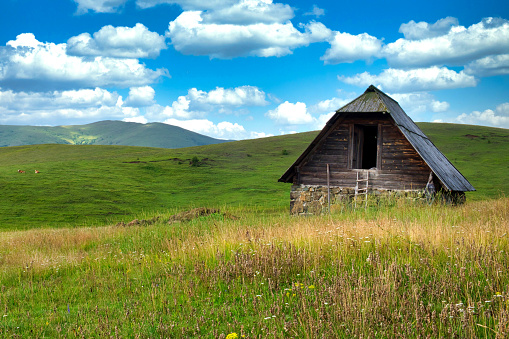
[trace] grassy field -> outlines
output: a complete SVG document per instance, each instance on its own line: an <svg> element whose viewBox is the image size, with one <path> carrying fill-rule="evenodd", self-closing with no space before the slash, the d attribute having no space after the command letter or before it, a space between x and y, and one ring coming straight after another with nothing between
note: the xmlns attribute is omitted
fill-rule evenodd
<svg viewBox="0 0 509 339"><path fill-rule="evenodd" d="M0 239L1 288L0 303L0 337L61 338L65 337L212 338L232 338L234 332L240 338L396 338L438 337L455 338L506 338L509 333L509 277L508 266L509 198L495 200L470 202L460 207L416 205L399 199L393 207L366 211L349 211L328 216L293 218L285 214L276 215L241 213L235 215L218 213L171 225L162 221L149 225L54 229L2 232Z"/></svg>
<svg viewBox="0 0 509 339"><path fill-rule="evenodd" d="M299 134L172 150L168 149L117 146L69 145L38 145L0 148L0 229L26 229L46 227L66 227L102 225L136 219L141 213L154 214L161 212L184 210L200 206L238 208L252 207L256 211L262 209L270 213L284 213L288 211L290 185L276 182L279 178L315 137L317 132ZM423 129L478 191L467 195L468 200L479 200L503 196L509 192L508 168L509 160L509 130L474 126L442 124L420 124ZM196 157L199 161L192 167L191 160ZM18 169L25 170L25 174L16 173Z"/></svg>
<svg viewBox="0 0 509 339"><path fill-rule="evenodd" d="M0 189L4 197L0 200L0 227L4 229L97 225L132 220L142 213L184 209L200 206L220 207L226 204L230 206L254 206L281 210L288 207L289 186L276 182L279 177L291 164L314 136L314 132L300 135L243 141L173 150L166 149L117 146L65 145L43 145L0 148ZM199 160L195 167L190 162L195 156ZM18 169L25 170L25 174L16 173ZM283 149L288 149L288 155L283 155ZM41 172L35 175L35 169Z"/></svg>
<svg viewBox="0 0 509 339"><path fill-rule="evenodd" d="M508 130L441 124L421 124L424 131L479 191L468 194L467 203L461 206L421 205L404 198L384 201L382 205L356 210L346 206L333 206L331 216L291 217L288 212L289 186L276 181L315 137L316 132L174 150L115 146L40 145L0 148L0 337L26 338L112 337L121 338L346 338L359 337L504 338L509 335L509 215L508 152ZM167 220L177 218L176 213L200 206L220 209L214 213L171 224Z"/></svg>

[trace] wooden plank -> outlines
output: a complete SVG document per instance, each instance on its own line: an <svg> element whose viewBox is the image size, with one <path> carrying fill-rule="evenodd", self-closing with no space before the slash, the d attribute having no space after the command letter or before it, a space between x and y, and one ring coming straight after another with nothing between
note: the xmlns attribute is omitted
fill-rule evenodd
<svg viewBox="0 0 509 339"><path fill-rule="evenodd" d="M377 169L382 169L382 162L383 142L383 138L382 125L380 124L378 124L377 141L377 156L376 165Z"/></svg>

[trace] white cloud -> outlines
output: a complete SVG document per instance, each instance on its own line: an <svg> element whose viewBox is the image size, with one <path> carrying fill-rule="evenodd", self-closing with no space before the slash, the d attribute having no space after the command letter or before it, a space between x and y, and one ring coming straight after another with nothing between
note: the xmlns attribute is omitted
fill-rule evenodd
<svg viewBox="0 0 509 339"><path fill-rule="evenodd" d="M153 88L149 86L144 86L142 87L134 87L130 89L128 97L125 102L125 106L136 107L140 107L153 105L154 103L155 92Z"/></svg>
<svg viewBox="0 0 509 339"><path fill-rule="evenodd" d="M100 13L111 13L115 12L129 0L73 0L78 4L77 13L82 14L86 13L89 11L94 11Z"/></svg>
<svg viewBox="0 0 509 339"><path fill-rule="evenodd" d="M273 136L273 134L262 132L250 132L250 137L248 138L253 139L264 138Z"/></svg>
<svg viewBox="0 0 509 339"><path fill-rule="evenodd" d="M304 13L304 15L309 15L317 17L317 18L324 15L325 13L324 9L319 8L318 6L314 4L311 10L311 11Z"/></svg>
<svg viewBox="0 0 509 339"><path fill-rule="evenodd" d="M143 9L152 7L163 4L178 5L185 10L209 10L232 6L238 2L238 0L180 0L136 0L137 6Z"/></svg>
<svg viewBox="0 0 509 339"><path fill-rule="evenodd" d="M173 102L171 106L162 106L158 104L153 105L146 108L146 112L145 116L152 121L161 121L170 118L189 119L197 117L200 117L204 115L202 112L198 112L190 111L189 108L190 101L184 96L179 96L177 100Z"/></svg>
<svg viewBox="0 0 509 339"><path fill-rule="evenodd" d="M106 87L110 86L127 87L148 85L156 81L161 77L169 75L166 69L151 70L147 68L136 59L118 59L105 57L82 58L74 56L69 56L66 52L66 44L39 43L31 33L19 35L16 40L8 42L6 47L0 47L0 87L14 89L47 91L49 89L66 89L80 87Z"/></svg>
<svg viewBox="0 0 509 339"><path fill-rule="evenodd" d="M223 139L233 139L231 140L245 139L248 134L242 125L225 121L221 122L216 125L212 121L205 119L179 120L172 118L163 121L165 123L183 128L197 133L202 134L216 138Z"/></svg>
<svg viewBox="0 0 509 339"><path fill-rule="evenodd" d="M67 43L67 54L77 56L96 56L126 58L154 58L159 56L161 50L167 48L165 41L165 37L154 32L150 32L143 24L137 23L133 28L125 27L114 27L110 25L102 27L99 31L94 33L92 38L89 33L83 33L77 36L70 38Z"/></svg>
<svg viewBox="0 0 509 339"><path fill-rule="evenodd" d="M323 129L326 124L332 117L335 113L336 112L331 112L329 113L320 115L316 120L315 125L315 129L319 130Z"/></svg>
<svg viewBox="0 0 509 339"><path fill-rule="evenodd" d="M98 88L92 89L87 89L63 91L39 92L15 92L11 90L0 90L0 123L5 124L31 124L36 121L40 124L46 124L51 125L80 122L87 123L99 120L112 119L121 119L138 115L139 111L133 108L123 107L121 97L115 92L110 92L104 89Z"/></svg>
<svg viewBox="0 0 509 339"><path fill-rule="evenodd" d="M7 42L6 45L16 49L19 47L22 48L26 47L35 49L39 47L44 45L44 44L38 41L32 33L23 33L18 35L16 40L12 40Z"/></svg>
<svg viewBox="0 0 509 339"><path fill-rule="evenodd" d="M373 84L385 91L391 91L403 93L418 91L426 91L447 89L469 87L475 87L478 81L476 78L461 71L459 73L444 67L440 68L434 67L409 70L403 70L390 68L385 70L380 75L373 75L367 72L362 73L351 77L342 76L338 76L339 80L348 84L359 86L367 86Z"/></svg>
<svg viewBox="0 0 509 339"><path fill-rule="evenodd" d="M465 66L465 73L482 77L490 76L503 75L509 74L509 54L504 54L502 55L488 56L484 58L474 61L470 63Z"/></svg>
<svg viewBox="0 0 509 339"><path fill-rule="evenodd" d="M426 22L421 22L417 23L412 20L408 23L400 26L399 32L404 34L405 38L409 40L419 40L423 39L436 37L448 34L450 32L451 28L459 25L458 19L453 17L445 17L447 18L440 19L436 22L434 24L430 24Z"/></svg>
<svg viewBox="0 0 509 339"><path fill-rule="evenodd" d="M4 91L0 91L0 107L6 110L26 111L35 111L41 109L46 110L70 108L85 108L105 106L115 106L120 96L116 92L112 92L99 88L95 88L94 90L88 89L61 91L63 92L56 91L39 93L27 92L15 92L11 90Z"/></svg>
<svg viewBox="0 0 509 339"><path fill-rule="evenodd" d="M129 122L133 122L137 123L144 124L148 123L147 119L143 116L136 116L134 117L129 118L125 118L121 121Z"/></svg>
<svg viewBox="0 0 509 339"><path fill-rule="evenodd" d="M164 107L159 105L154 105L148 108L148 116L153 120L163 120L169 118L189 119L200 118L215 110L220 113L231 113L233 109L240 107L253 106L264 106L269 103L265 100L266 94L255 86L241 86L239 87L226 89L221 87L215 89L208 92L192 88L188 90L188 94L184 96L179 96L177 100L173 102L171 106Z"/></svg>
<svg viewBox="0 0 509 339"><path fill-rule="evenodd" d="M278 57L291 54L293 49L304 46L314 42L326 40L332 32L319 22L312 22L302 26L304 32L297 30L291 22L266 24L261 23L242 25L205 23L203 19L203 12L197 11L189 11L183 13L170 23L166 36L170 38L172 44L176 50L184 54L199 55L207 55L212 58L221 58L225 59L242 56Z"/></svg>
<svg viewBox="0 0 509 339"><path fill-rule="evenodd" d="M444 112L448 110L450 106L449 102L444 101L440 101L436 100L432 94L425 92L416 92L412 93L394 93L389 95L398 102L405 112L413 118L415 118L422 113L427 113L431 112L436 113Z"/></svg>
<svg viewBox="0 0 509 339"><path fill-rule="evenodd" d="M320 59L324 61L327 64L351 63L357 60L365 60L369 62L371 59L378 56L382 48L382 41L366 33L364 33L357 35L352 35L348 33L335 32L333 39L329 41L331 46Z"/></svg>
<svg viewBox="0 0 509 339"><path fill-rule="evenodd" d="M447 34L423 38L423 37L431 35L430 31L425 29L421 32L417 33L412 33L411 37L420 37L423 39L415 40L400 39L392 43L387 44L383 49L383 54L392 67L424 67L434 65L440 66L445 65L455 66L460 65L460 66L472 61L492 55L505 54L509 54L509 21L498 18L487 18L478 23L467 28L460 26L452 26Z"/></svg>
<svg viewBox="0 0 509 339"><path fill-rule="evenodd" d="M266 94L255 86L241 86L231 89L227 89L220 87L216 87L216 89L209 92L202 91L195 88L190 89L187 96L191 101L203 104L217 105L234 106L263 106L269 103L265 100Z"/></svg>
<svg viewBox="0 0 509 339"><path fill-rule="evenodd" d="M452 122L464 124L481 125L504 128L509 128L509 102L498 105L495 110L488 109L482 112L478 111L475 111L469 114L464 113L455 118Z"/></svg>
<svg viewBox="0 0 509 339"><path fill-rule="evenodd" d="M286 125L291 125L308 124L313 122L314 120L310 113L308 113L307 108L305 103L299 102L294 104L287 101L278 106L276 109L268 111L265 115L276 122L276 123Z"/></svg>
<svg viewBox="0 0 509 339"><path fill-rule="evenodd" d="M273 23L282 23L294 17L294 11L289 5L277 3L275 4L270 0L240 0L237 3L210 11L203 14L203 19L205 23L227 24L247 25L249 24L264 23L268 24Z"/></svg>
<svg viewBox="0 0 509 339"><path fill-rule="evenodd" d="M314 105L310 107L310 111L314 113L317 112L326 112L328 113L337 111L339 109L353 100L353 98L349 99L345 99L334 97L334 98L321 101L315 105Z"/></svg>

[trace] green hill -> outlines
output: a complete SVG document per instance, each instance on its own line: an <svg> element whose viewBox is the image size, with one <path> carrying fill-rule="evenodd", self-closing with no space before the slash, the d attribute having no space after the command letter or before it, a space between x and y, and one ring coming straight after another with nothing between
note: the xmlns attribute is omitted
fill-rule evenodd
<svg viewBox="0 0 509 339"><path fill-rule="evenodd" d="M218 207L227 206L286 212L289 204L290 185L276 182L282 173L291 165L317 134L317 131L275 137L177 149L118 146L80 145L37 145L0 148L0 228L4 229L93 225L125 221L170 210L181 210L199 206ZM509 130L474 126L419 123L423 130L473 185L478 190L468 194L468 199L486 199L509 193L508 168ZM18 169L25 170L25 174L16 173Z"/></svg>
<svg viewBox="0 0 509 339"><path fill-rule="evenodd" d="M116 121L102 121L85 125L47 127L49 126L22 126L0 125L0 147L45 144L97 145L116 145L173 148L179 148L219 143L227 141L212 138L171 125L160 123L139 124L139 123Z"/></svg>

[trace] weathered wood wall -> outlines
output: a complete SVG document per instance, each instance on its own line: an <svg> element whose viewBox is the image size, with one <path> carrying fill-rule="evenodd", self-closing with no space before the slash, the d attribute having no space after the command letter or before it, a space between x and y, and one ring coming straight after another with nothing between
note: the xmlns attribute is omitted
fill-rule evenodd
<svg viewBox="0 0 509 339"><path fill-rule="evenodd" d="M431 170L399 130L389 115L380 113L348 116L337 123L326 138L316 148L297 170L298 174L294 177L294 184L301 185L327 185L327 163L330 167L330 185L338 187L355 187L357 172L362 172L362 176L365 177L365 173L369 171L370 179L370 188L376 189L401 190L415 190L424 188ZM350 141L351 129L352 124L375 125L380 124L381 140L379 147L378 165L376 170L351 169L351 154L350 150L353 145Z"/></svg>

